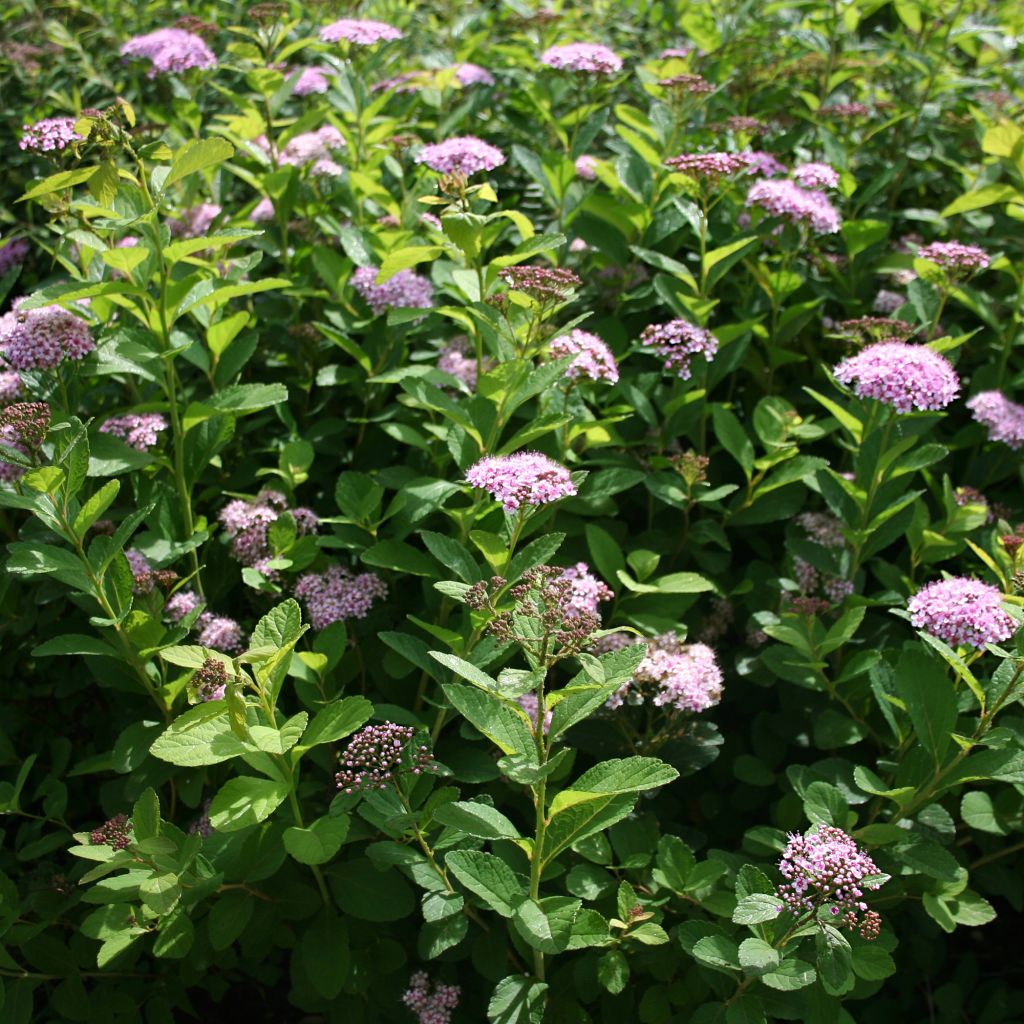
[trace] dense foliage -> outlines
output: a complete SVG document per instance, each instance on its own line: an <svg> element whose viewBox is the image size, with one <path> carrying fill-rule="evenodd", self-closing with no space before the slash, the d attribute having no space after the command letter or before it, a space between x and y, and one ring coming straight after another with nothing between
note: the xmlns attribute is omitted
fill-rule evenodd
<svg viewBox="0 0 1024 1024"><path fill-rule="evenodd" d="M1024 191L1018 5L977 0L824 0L440 5L392 0L349 11L301 3L24 3L0 13L0 115L8 132L0 200L0 510L5 547L0 794L0 1019L13 1022L220 1019L522 1024L546 1022L1013 1021L1024 1015L1012 920L1024 903L1024 605L1021 370Z"/></svg>

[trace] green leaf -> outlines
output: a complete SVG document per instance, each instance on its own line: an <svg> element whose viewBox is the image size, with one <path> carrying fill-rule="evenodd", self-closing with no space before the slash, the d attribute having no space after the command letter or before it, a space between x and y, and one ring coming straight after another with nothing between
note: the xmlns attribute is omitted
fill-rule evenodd
<svg viewBox="0 0 1024 1024"><path fill-rule="evenodd" d="M896 966L890 954L877 945L860 945L852 951L852 967L855 974L859 977L869 981L880 981L893 975L896 971Z"/></svg>
<svg viewBox="0 0 1024 1024"><path fill-rule="evenodd" d="M658 842L656 860L657 867L653 875L658 884L677 892L684 892L687 880L696 863L692 849L676 835L663 835Z"/></svg>
<svg viewBox="0 0 1024 1024"><path fill-rule="evenodd" d="M385 568L413 575L435 578L440 574L438 564L426 553L403 541L392 539L388 539L377 543L362 553L361 560L368 565Z"/></svg>
<svg viewBox="0 0 1024 1024"><path fill-rule="evenodd" d="M434 820L442 824L450 826L477 838L490 839L521 839L520 833L509 819L494 807L484 803L469 801L457 801L443 805L434 812Z"/></svg>
<svg viewBox="0 0 1024 1024"><path fill-rule="evenodd" d="M117 497L120 487L120 481L113 479L104 484L85 501L75 518L73 525L74 532L79 539L83 538L88 530L102 515Z"/></svg>
<svg viewBox="0 0 1024 1024"><path fill-rule="evenodd" d="M153 946L154 955L161 958L182 959L187 956L194 942L194 928L190 918L183 908L179 907L161 922L160 929Z"/></svg>
<svg viewBox="0 0 1024 1024"><path fill-rule="evenodd" d="M213 798L210 808L210 822L214 829L224 832L238 831L263 821L288 797L289 789L287 783L249 777L237 777L226 782Z"/></svg>
<svg viewBox="0 0 1024 1024"><path fill-rule="evenodd" d="M35 657L60 656L74 655L106 657L118 659L122 657L121 653L100 638L76 634L67 634L46 641L33 649L31 654Z"/></svg>
<svg viewBox="0 0 1024 1024"><path fill-rule="evenodd" d="M713 404L711 410L715 436L740 466L749 481L754 465L755 454L753 445L737 416L722 404Z"/></svg>
<svg viewBox="0 0 1024 1024"><path fill-rule="evenodd" d="M525 881L497 856L479 851L459 850L448 853L445 862L447 867L459 882L481 899L488 906L502 917L512 918L518 906L527 896Z"/></svg>
<svg viewBox="0 0 1024 1024"><path fill-rule="evenodd" d="M133 834L136 843L158 835L160 830L160 808L159 799L156 793L151 787L147 787L134 803L132 813Z"/></svg>
<svg viewBox="0 0 1024 1024"><path fill-rule="evenodd" d="M836 929L829 925L823 925L815 935L817 954L817 973L827 994L838 996L843 995L852 990L855 982L855 978L852 967L852 951L846 938Z"/></svg>
<svg viewBox="0 0 1024 1024"><path fill-rule="evenodd" d="M414 246L402 248L390 253L383 259L376 283L380 284L387 281L401 270L408 269L421 263L433 261L443 254L445 247L438 245L427 245L425 246Z"/></svg>
<svg viewBox="0 0 1024 1024"><path fill-rule="evenodd" d="M530 947L548 955L554 955L564 951L568 947L574 921L581 907L581 901L570 897L553 896L537 901L529 898L522 900L516 908L513 921L517 931Z"/></svg>
<svg viewBox="0 0 1024 1024"><path fill-rule="evenodd" d="M252 895L242 890L231 890L222 894L211 907L207 921L207 927L211 945L214 950L221 951L228 948L234 941L242 935L253 913L255 901Z"/></svg>
<svg viewBox="0 0 1024 1024"><path fill-rule="evenodd" d="M313 988L322 999L330 1001L338 997L349 976L349 940L346 922L330 909L324 908L312 922L303 925L299 947L304 968Z"/></svg>
<svg viewBox="0 0 1024 1024"><path fill-rule="evenodd" d="M489 1002L487 1011L489 1024L541 1024L544 1013L547 989L547 984L524 975L514 975L502 979L497 985Z"/></svg>
<svg viewBox="0 0 1024 1024"><path fill-rule="evenodd" d="M698 940L692 948L692 956L701 962L717 967L740 970L738 947L735 941L722 935L715 934L706 936Z"/></svg>
<svg viewBox="0 0 1024 1024"><path fill-rule="evenodd" d="M776 968L780 962L780 954L776 949L760 938L753 937L745 940L739 946L738 955L740 964L748 973L761 974Z"/></svg>
<svg viewBox="0 0 1024 1024"><path fill-rule="evenodd" d="M142 901L153 913L161 916L170 912L180 899L180 891L178 875L171 873L161 873L144 880L139 887L139 894Z"/></svg>
<svg viewBox="0 0 1024 1024"><path fill-rule="evenodd" d="M373 704L363 696L353 696L332 702L320 710L315 716L303 735L299 749L305 750L319 744L332 743L354 732L370 719L374 710Z"/></svg>
<svg viewBox="0 0 1024 1024"><path fill-rule="evenodd" d="M753 893L740 899L731 917L734 923L745 925L757 924L776 919L782 911L782 904L777 895L765 893Z"/></svg>
<svg viewBox="0 0 1024 1024"><path fill-rule="evenodd" d="M442 684L443 691L454 708L507 755L520 754L536 762L536 742L524 714L511 708L508 703L477 688L454 684Z"/></svg>
<svg viewBox="0 0 1024 1024"><path fill-rule="evenodd" d="M215 138L202 140L193 140L187 143L174 154L169 172L163 182L162 190L165 190L175 183L196 172L221 163L231 158L235 152L233 146L224 139Z"/></svg>
<svg viewBox="0 0 1024 1024"><path fill-rule="evenodd" d="M30 200L75 186L89 180L97 170L97 166L90 166L56 173L47 177L30 188L17 200L20 202Z"/></svg>
<svg viewBox="0 0 1024 1024"><path fill-rule="evenodd" d="M998 203L1006 203L1014 201L1020 201L1024 197L1020 191L1011 185L1003 183L996 183L983 186L965 193L945 207L942 211L941 216L946 217L983 208Z"/></svg>
<svg viewBox="0 0 1024 1024"><path fill-rule="evenodd" d="M930 656L921 651L908 648L902 654L896 666L894 677L896 693L905 704L918 740L931 757L935 764L939 765L951 741L957 718L957 697L953 684L941 666Z"/></svg>
<svg viewBox="0 0 1024 1024"><path fill-rule="evenodd" d="M625 956L619 950L611 950L602 955L598 963L598 979L601 985L614 996L623 992L629 980L630 974L628 962Z"/></svg>
<svg viewBox="0 0 1024 1024"><path fill-rule="evenodd" d="M251 648L283 648L294 644L302 634L302 619L300 607L294 599L288 599L267 612L258 622L252 634Z"/></svg>
<svg viewBox="0 0 1024 1024"><path fill-rule="evenodd" d="M549 813L552 818L568 807L605 795L636 793L671 783L680 775L675 768L656 758L638 757L613 759L599 763L580 776L572 786L558 794L552 802Z"/></svg>
<svg viewBox="0 0 1024 1024"><path fill-rule="evenodd" d="M304 864L315 865L326 863L337 853L346 838L349 827L349 818L345 815L318 818L304 828L290 826L283 834L283 842L286 850L297 861Z"/></svg>
<svg viewBox="0 0 1024 1024"><path fill-rule="evenodd" d="M793 991L811 985L816 980L817 974L812 966L803 961L793 958L784 960L776 969L760 976L761 982L773 989L780 991Z"/></svg>
<svg viewBox="0 0 1024 1024"><path fill-rule="evenodd" d="M153 756L182 767L193 767L216 764L252 751L252 747L242 742L231 730L225 706L219 703L213 704L200 704L186 712L173 722L152 744L150 751Z"/></svg>
<svg viewBox="0 0 1024 1024"><path fill-rule="evenodd" d="M430 657L448 668L460 677L480 688L494 694L499 694L502 688L495 679L471 663L455 655L436 651L429 651Z"/></svg>

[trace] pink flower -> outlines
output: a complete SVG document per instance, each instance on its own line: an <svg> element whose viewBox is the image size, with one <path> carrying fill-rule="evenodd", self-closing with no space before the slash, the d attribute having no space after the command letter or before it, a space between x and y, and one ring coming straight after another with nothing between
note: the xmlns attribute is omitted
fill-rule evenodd
<svg viewBox="0 0 1024 1024"><path fill-rule="evenodd" d="M960 385L956 372L946 358L927 347L891 340L873 344L841 362L834 370L836 381L852 388L858 397L877 399L904 414L913 410L940 410L950 404L958 396Z"/></svg>
<svg viewBox="0 0 1024 1024"><path fill-rule="evenodd" d="M256 223L266 223L274 220L275 216L275 211L271 199L263 196L249 214L249 219Z"/></svg>
<svg viewBox="0 0 1024 1024"><path fill-rule="evenodd" d="M25 238L14 238L4 243L0 240L0 277L4 276L10 270L23 263L30 250L30 244Z"/></svg>
<svg viewBox="0 0 1024 1024"><path fill-rule="evenodd" d="M148 59L152 65L148 75L151 79L159 73L180 73L191 68L213 68L217 62L216 56L199 36L179 28L165 28L131 39L121 47L120 54L128 59Z"/></svg>
<svg viewBox="0 0 1024 1024"><path fill-rule="evenodd" d="M19 309L22 299L14 302L14 309L0 318L0 355L14 370L53 369L65 359L79 361L95 349L89 326L85 321L59 306L53 305L24 311Z"/></svg>
<svg viewBox="0 0 1024 1024"><path fill-rule="evenodd" d="M614 355L604 341L595 335L579 329L572 329L567 335L563 335L553 340L550 345L550 355L556 359L572 355L576 357L565 372L567 376L574 379L585 377L595 381L604 380L613 384L619 380L619 372Z"/></svg>
<svg viewBox="0 0 1024 1024"><path fill-rule="evenodd" d="M786 167L774 156L770 153L762 151L750 151L742 154L747 167L747 174L769 178L786 173Z"/></svg>
<svg viewBox="0 0 1024 1024"><path fill-rule="evenodd" d="M597 175L595 169L597 162L595 158L589 155L585 154L577 158L575 162L575 170L577 175L585 180L590 181L596 180Z"/></svg>
<svg viewBox="0 0 1024 1024"><path fill-rule="evenodd" d="M83 137L74 130L75 118L62 116L39 120L32 124L23 125L23 135L19 143L19 149L41 152L60 152L76 141L81 141Z"/></svg>
<svg viewBox="0 0 1024 1024"><path fill-rule="evenodd" d="M358 46L370 46L378 43L396 40L403 37L403 33L392 25L379 21L364 19L341 19L323 28L320 33L321 40L325 42L336 42L345 41Z"/></svg>
<svg viewBox="0 0 1024 1024"><path fill-rule="evenodd" d="M329 88L328 76L331 71L316 66L303 68L293 88L294 95L302 97L313 94L325 94Z"/></svg>
<svg viewBox="0 0 1024 1024"><path fill-rule="evenodd" d="M200 646L211 648L227 654L234 654L240 652L243 648L241 627L236 621L227 617L215 615L209 612L203 612L195 623L198 631L198 642Z"/></svg>
<svg viewBox="0 0 1024 1024"><path fill-rule="evenodd" d="M23 396L23 384L19 373L15 371L0 371L0 406L5 406L17 401Z"/></svg>
<svg viewBox="0 0 1024 1024"><path fill-rule="evenodd" d="M747 166L747 160L744 154L738 154L722 152L708 152L706 153L689 153L676 156L665 161L666 165L677 171L696 177L711 177L715 178L734 173Z"/></svg>
<svg viewBox="0 0 1024 1024"><path fill-rule="evenodd" d="M998 390L988 390L975 395L965 403L976 421L988 428L989 438L994 441L1000 441L1015 449L1024 448L1024 406L1010 401Z"/></svg>
<svg viewBox="0 0 1024 1024"><path fill-rule="evenodd" d="M685 645L675 633L664 633L648 641L647 653L632 676L606 703L607 708L616 709L625 704L637 705L647 702L659 707L667 706L681 712L700 713L720 702L723 686L723 677L712 649L703 643ZM631 638L627 638L619 646L629 646Z"/></svg>
<svg viewBox="0 0 1024 1024"><path fill-rule="evenodd" d="M649 347L664 360L665 369L672 371L683 380L690 380L693 355L703 355L709 362L717 351L718 341L711 332L695 325L684 319L680 318L658 325L650 325L643 330L640 340L642 344Z"/></svg>
<svg viewBox="0 0 1024 1024"><path fill-rule="evenodd" d="M778 867L786 881L778 886L777 895L796 917L816 913L821 907L831 905L832 917L842 917L839 923L848 928L859 927L863 938L874 938L878 932L879 916L868 909L863 899L864 889L875 890L881 887L882 881L870 881L871 877L879 874L879 869L869 855L860 849L852 838L840 829L820 823L813 831L803 835L790 833Z"/></svg>
<svg viewBox="0 0 1024 1024"><path fill-rule="evenodd" d="M506 158L502 151L486 143L474 136L462 136L448 139L440 143L424 145L415 158L416 163L425 164L433 170L445 174L459 174L467 177L481 171L489 171L505 163Z"/></svg>
<svg viewBox="0 0 1024 1024"><path fill-rule="evenodd" d="M982 270L989 266L990 260L988 253L978 246L964 244L957 241L935 242L920 248L916 253L919 258L931 261L948 270Z"/></svg>
<svg viewBox="0 0 1024 1024"><path fill-rule="evenodd" d="M387 596L387 586L379 576L371 572L354 575L343 566L333 565L321 573L307 573L300 577L295 588L295 596L305 603L313 629L320 630L335 622L350 618L364 619L376 601Z"/></svg>
<svg viewBox="0 0 1024 1024"><path fill-rule="evenodd" d="M873 305L873 311L884 315L891 314L906 304L907 300L903 294L889 290L880 289L876 296Z"/></svg>
<svg viewBox="0 0 1024 1024"><path fill-rule="evenodd" d="M163 609L164 616L173 623L178 623L197 609L202 607L203 603L196 593L190 590L179 590L168 598Z"/></svg>
<svg viewBox="0 0 1024 1024"><path fill-rule="evenodd" d="M804 189L791 180L764 180L756 182L750 189L746 201L746 206L759 206L772 216L785 218L793 223L807 223L816 234L830 234L838 232L841 224L840 216L826 197L819 191Z"/></svg>
<svg viewBox="0 0 1024 1024"><path fill-rule="evenodd" d="M828 164L811 162L799 165L792 171L792 177L800 186L810 189L833 189L839 187L840 177L837 171Z"/></svg>
<svg viewBox="0 0 1024 1024"><path fill-rule="evenodd" d="M450 1024L451 1011L457 1007L460 996L460 988L456 986L436 984L431 992L431 984L427 974L421 971L415 973L410 977L409 988L402 997L403 1003L418 1016L418 1024Z"/></svg>
<svg viewBox="0 0 1024 1024"><path fill-rule="evenodd" d="M591 572L587 563L581 561L563 571L561 579L569 581L571 587L566 606L567 617L578 617L584 614L598 615L598 603L614 599L614 593L599 579Z"/></svg>
<svg viewBox="0 0 1024 1024"><path fill-rule="evenodd" d="M989 643L997 643L1010 638L1016 630L1016 622L1000 607L1004 596L999 589L976 580L962 577L931 582L910 599L908 606L913 626L934 635L951 646L964 645L980 649Z"/></svg>
<svg viewBox="0 0 1024 1024"><path fill-rule="evenodd" d="M523 505L537 506L575 495L577 491L568 470L544 455L534 452L521 452L512 455L484 457L466 470L466 479L471 485L485 490L508 511L515 511Z"/></svg>
<svg viewBox="0 0 1024 1024"><path fill-rule="evenodd" d="M167 224L172 236L182 238L198 238L208 233L214 221L220 216L222 209L219 205L211 203L201 203L184 210L179 219L170 219Z"/></svg>
<svg viewBox="0 0 1024 1024"><path fill-rule="evenodd" d="M458 379L470 391L474 391L477 385L478 373L476 358L470 351L467 342L461 338L451 341L441 352L437 362L437 369Z"/></svg>
<svg viewBox="0 0 1024 1024"><path fill-rule="evenodd" d="M621 58L610 49L602 45L585 43L572 44L549 47L541 56L541 63L558 70L608 75L619 72L623 67Z"/></svg>
<svg viewBox="0 0 1024 1024"><path fill-rule="evenodd" d="M484 68L476 64L470 63L461 63L456 66L456 78L463 87L479 84L490 86L495 84L495 80L492 74Z"/></svg>
<svg viewBox="0 0 1024 1024"><path fill-rule="evenodd" d="M129 446L139 451L147 451L158 443L158 434L167 428L169 422L163 415L156 413L144 413L142 414L128 414L108 419L99 428L100 432L120 438Z"/></svg>
<svg viewBox="0 0 1024 1024"><path fill-rule="evenodd" d="M354 272L351 279L352 285L371 308L375 315L379 315L390 308L416 308L429 309L433 304L433 287L429 279L421 276L408 269L401 270L381 284L375 282L380 269L373 267L361 267Z"/></svg>

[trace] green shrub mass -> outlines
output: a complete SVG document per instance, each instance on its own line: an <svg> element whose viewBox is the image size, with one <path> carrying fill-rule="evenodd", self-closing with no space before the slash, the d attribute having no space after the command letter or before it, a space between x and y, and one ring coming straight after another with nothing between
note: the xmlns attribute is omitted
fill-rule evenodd
<svg viewBox="0 0 1024 1024"><path fill-rule="evenodd" d="M1021 489L1024 286L1024 9L1006 0L701 0L302 3L23 1L0 10L0 522L5 570L0 585L0 1023L222 1020L450 1024L760 1024L765 1021L995 1023L1024 1020L1016 918L1024 903L1024 494Z"/></svg>

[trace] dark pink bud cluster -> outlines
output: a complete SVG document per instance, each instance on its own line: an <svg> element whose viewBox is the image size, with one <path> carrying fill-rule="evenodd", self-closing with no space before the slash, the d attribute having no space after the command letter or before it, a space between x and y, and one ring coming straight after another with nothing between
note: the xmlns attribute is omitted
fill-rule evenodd
<svg viewBox="0 0 1024 1024"><path fill-rule="evenodd" d="M410 978L409 987L402 997L403 1003L418 1017L418 1024L450 1024L451 1012L457 1007L460 996L460 987L440 984L432 985L426 972L416 972Z"/></svg>
<svg viewBox="0 0 1024 1024"><path fill-rule="evenodd" d="M133 826L125 814L121 813L110 819L90 834L90 844L95 845L107 845L116 850L122 850L128 848L131 844L130 834L133 830Z"/></svg>
<svg viewBox="0 0 1024 1024"><path fill-rule="evenodd" d="M658 80L659 86L681 93L688 93L692 95L708 94L714 92L716 87L699 74L682 73Z"/></svg>
<svg viewBox="0 0 1024 1024"><path fill-rule="evenodd" d="M203 663L194 673L192 679L193 691L198 699L205 702L209 701L222 700L226 694L227 684L227 667L222 660L214 658L206 658Z"/></svg>
<svg viewBox="0 0 1024 1024"><path fill-rule="evenodd" d="M864 889L877 890L883 882L870 880L880 872L871 857L858 847L854 839L838 828L823 824L805 835L792 833L787 836L788 842L778 866L786 881L778 886L777 894L790 911L798 916L817 913L820 908L827 907L829 913L841 926L851 929L861 926L863 938L877 937L880 920L877 915L870 912L864 899Z"/></svg>
<svg viewBox="0 0 1024 1024"><path fill-rule="evenodd" d="M352 737L340 757L341 768L335 776L337 788L348 794L364 791L386 789L402 771L418 776L424 772L437 772L440 768L434 761L428 745L414 742L415 728L408 726L401 726L391 722L385 722L364 727Z"/></svg>
<svg viewBox="0 0 1024 1024"><path fill-rule="evenodd" d="M10 404L0 410L0 438L7 444L14 442L30 450L38 449L43 443L48 433L51 420L51 409L47 402L26 402Z"/></svg>

